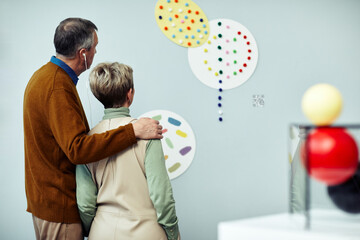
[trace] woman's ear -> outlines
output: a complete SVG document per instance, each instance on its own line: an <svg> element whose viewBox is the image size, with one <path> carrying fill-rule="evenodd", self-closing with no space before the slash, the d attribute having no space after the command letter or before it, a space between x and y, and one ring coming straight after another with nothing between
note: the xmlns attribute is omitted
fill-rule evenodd
<svg viewBox="0 0 360 240"><path fill-rule="evenodd" d="M130 106L133 101L134 94L134 90L132 87L127 93L127 99L129 106Z"/></svg>

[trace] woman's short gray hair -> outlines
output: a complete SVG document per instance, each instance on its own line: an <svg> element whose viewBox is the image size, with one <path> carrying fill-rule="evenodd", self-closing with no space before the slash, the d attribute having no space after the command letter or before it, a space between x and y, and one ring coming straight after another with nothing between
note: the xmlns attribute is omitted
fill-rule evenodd
<svg viewBox="0 0 360 240"><path fill-rule="evenodd" d="M133 88L133 71L131 67L117 62L112 63L101 63L94 67L91 72L89 77L90 79L90 86L91 90L96 98L103 104L105 108L112 108L121 107L126 101L128 91Z"/></svg>
<svg viewBox="0 0 360 240"><path fill-rule="evenodd" d="M61 55L67 58L71 58L75 57L77 51L83 48L89 50L94 43L94 33L97 29L96 25L90 21L85 19L79 18L67 18L60 23L56 29L54 37L54 42L56 53Z"/></svg>

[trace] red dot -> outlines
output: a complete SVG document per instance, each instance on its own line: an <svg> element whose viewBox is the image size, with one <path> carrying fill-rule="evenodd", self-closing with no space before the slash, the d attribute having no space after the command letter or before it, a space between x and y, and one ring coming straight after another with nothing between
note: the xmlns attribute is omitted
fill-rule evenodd
<svg viewBox="0 0 360 240"><path fill-rule="evenodd" d="M158 7L161 9L163 9L163 6Z"/></svg>
<svg viewBox="0 0 360 240"><path fill-rule="evenodd" d="M191 10L188 10L189 15L191 12Z"/></svg>
<svg viewBox="0 0 360 240"><path fill-rule="evenodd" d="M242 72L244 71L241 69L239 69L240 74Z"/></svg>
<svg viewBox="0 0 360 240"><path fill-rule="evenodd" d="M168 27L167 27L164 28L166 32L168 29Z"/></svg>
<svg viewBox="0 0 360 240"><path fill-rule="evenodd" d="M248 36L244 35L244 39L247 39L247 37Z"/></svg>
<svg viewBox="0 0 360 240"><path fill-rule="evenodd" d="M252 52L250 48L248 51L250 54Z"/></svg>
<svg viewBox="0 0 360 240"><path fill-rule="evenodd" d="M242 65L245 67L247 67L247 64L245 63Z"/></svg>
<svg viewBox="0 0 360 240"><path fill-rule="evenodd" d="M250 60L251 60L251 57L249 55L247 59Z"/></svg>
<svg viewBox="0 0 360 240"><path fill-rule="evenodd" d="M193 24L195 22L193 18L191 21Z"/></svg>
<svg viewBox="0 0 360 240"><path fill-rule="evenodd" d="M240 31L236 34L241 35L241 32Z"/></svg>
<svg viewBox="0 0 360 240"><path fill-rule="evenodd" d="M247 45L250 45L250 42L247 42Z"/></svg>
<svg viewBox="0 0 360 240"><path fill-rule="evenodd" d="M178 3L178 0L175 0L175 3Z"/></svg>
<svg viewBox="0 0 360 240"><path fill-rule="evenodd" d="M187 29L190 30L191 30L190 26L188 26Z"/></svg>
<svg viewBox="0 0 360 240"><path fill-rule="evenodd" d="M198 15L199 13L199 11L196 11L195 14Z"/></svg>
<svg viewBox="0 0 360 240"><path fill-rule="evenodd" d="M178 18L178 15L176 13L175 18Z"/></svg>
<svg viewBox="0 0 360 240"><path fill-rule="evenodd" d="M188 46L191 46L191 42L188 42Z"/></svg>

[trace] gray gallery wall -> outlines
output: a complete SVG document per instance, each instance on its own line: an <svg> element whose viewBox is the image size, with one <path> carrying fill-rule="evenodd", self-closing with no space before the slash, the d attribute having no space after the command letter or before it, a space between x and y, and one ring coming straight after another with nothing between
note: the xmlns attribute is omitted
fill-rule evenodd
<svg viewBox="0 0 360 240"><path fill-rule="evenodd" d="M22 100L25 87L33 72L48 61L54 53L52 41L55 29L59 22L68 17L82 17L92 20L98 27L99 43L93 65L103 61L117 61L129 64L134 68L136 95L131 111L133 116L138 116L147 111L161 109L172 111L183 117L193 128L196 138L197 149L192 165L184 174L172 181L182 237L187 240L199 239L212 240L217 239L217 226L218 222L287 211L288 182L287 131L290 122L308 123L300 108L301 97L307 88L319 82L326 82L334 85L343 93L344 109L337 123L358 123L360 118L360 0L225 0L217 1L196 0L209 19L224 18L235 20L249 29L257 41L259 52L258 65L251 79L241 86L223 93L224 122L218 123L217 91L206 86L196 79L189 66L187 59L187 49L178 46L166 38L157 26L154 15L155 0L128 1L120 0L116 1L106 0L98 1L70 0L56 1L34 0L1 0L0 5L0 157L1 164L0 239L35 239L30 214L26 212L26 202L24 186L24 165L22 115ZM88 76L86 71L80 77L78 89L90 123L94 125L101 119L103 112L102 107L90 93L88 98L85 82ZM265 106L259 109L252 106L253 94L265 95Z"/></svg>

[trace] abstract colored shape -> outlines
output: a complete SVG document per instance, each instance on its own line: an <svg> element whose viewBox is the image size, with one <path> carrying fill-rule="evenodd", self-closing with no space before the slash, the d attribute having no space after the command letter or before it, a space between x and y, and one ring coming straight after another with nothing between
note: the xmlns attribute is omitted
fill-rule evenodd
<svg viewBox="0 0 360 240"><path fill-rule="evenodd" d="M169 148L173 149L174 147L173 143L172 142L169 138L166 138L165 141Z"/></svg>
<svg viewBox="0 0 360 240"><path fill-rule="evenodd" d="M183 156L187 154L187 153L191 151L192 148L190 147L192 146L188 146L183 148L178 152Z"/></svg>
<svg viewBox="0 0 360 240"><path fill-rule="evenodd" d="M208 34L210 29L208 20L205 14L197 4L190 0L181 0L175 1L159 0L155 7L155 15L156 21L159 27L165 36L173 42L183 47L187 47L191 48L200 46L207 41L209 34ZM181 25L185 27L183 28L175 27ZM191 39L189 39L188 35L192 35Z"/></svg>
<svg viewBox="0 0 360 240"><path fill-rule="evenodd" d="M175 126L180 126L181 124L181 122L180 121L175 119L176 118L169 117L168 120L169 123Z"/></svg>
<svg viewBox="0 0 360 240"><path fill-rule="evenodd" d="M168 155L164 155L164 159L167 160L168 159Z"/></svg>
<svg viewBox="0 0 360 240"><path fill-rule="evenodd" d="M178 162L176 163L167 170L171 173L172 173L176 171L176 170L182 165Z"/></svg>
<svg viewBox="0 0 360 240"><path fill-rule="evenodd" d="M153 116L152 119L159 121L161 120L162 116L160 115L155 115L157 116Z"/></svg>
<svg viewBox="0 0 360 240"><path fill-rule="evenodd" d="M188 135L184 132L180 130L177 130L176 133L178 135L181 137L186 138L187 136Z"/></svg>

